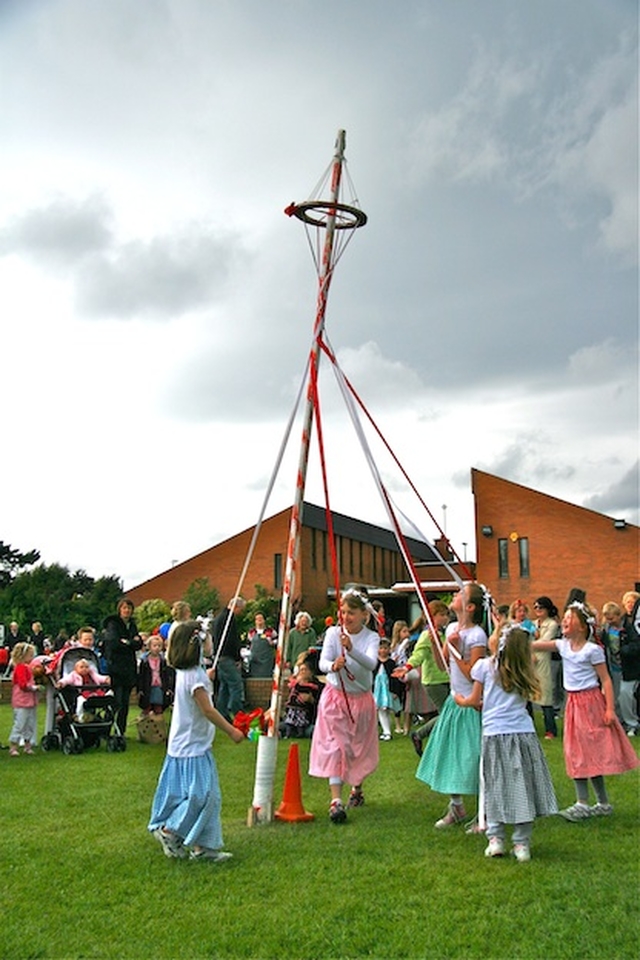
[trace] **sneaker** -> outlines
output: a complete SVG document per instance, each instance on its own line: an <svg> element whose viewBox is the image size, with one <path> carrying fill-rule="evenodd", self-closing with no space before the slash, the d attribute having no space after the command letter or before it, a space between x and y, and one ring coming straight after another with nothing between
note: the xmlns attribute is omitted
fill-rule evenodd
<svg viewBox="0 0 640 960"><path fill-rule="evenodd" d="M392 738L391 734L381 734L379 738L382 741L390 741L393 739Z"/></svg>
<svg viewBox="0 0 640 960"><path fill-rule="evenodd" d="M353 808L363 806L365 802L365 798L361 789L352 788L347 804L348 808Z"/></svg>
<svg viewBox="0 0 640 960"><path fill-rule="evenodd" d="M637 728L631 728L627 730L627 736L631 738L637 736Z"/></svg>
<svg viewBox="0 0 640 960"><path fill-rule="evenodd" d="M564 810L559 811L559 815L568 821L573 822L579 822L583 820L588 819L592 816L592 808L586 804L577 802Z"/></svg>
<svg viewBox="0 0 640 960"><path fill-rule="evenodd" d="M415 751L418 757L422 757L423 751L423 743L420 737L417 734L413 733L411 735L411 741L413 745Z"/></svg>
<svg viewBox="0 0 640 960"><path fill-rule="evenodd" d="M552 740L556 739L556 735L551 732L546 732L544 736L545 741L546 740Z"/></svg>
<svg viewBox="0 0 640 960"><path fill-rule="evenodd" d="M603 803L597 802L596 804L590 807L591 816L602 817L611 816L613 812L613 806L609 803Z"/></svg>
<svg viewBox="0 0 640 960"><path fill-rule="evenodd" d="M331 802L329 813L329 817L332 822L337 824L345 822L347 818L347 814L341 801L337 799Z"/></svg>
<svg viewBox="0 0 640 960"><path fill-rule="evenodd" d="M29 755L33 755L34 751L31 745L27 744L24 748L24 754Z"/></svg>
<svg viewBox="0 0 640 960"><path fill-rule="evenodd" d="M174 833L166 832L163 828L159 828L152 832L155 838L159 841L166 856L172 858L186 858L188 853L181 840Z"/></svg>
<svg viewBox="0 0 640 960"><path fill-rule="evenodd" d="M19 752L18 748L14 747L10 747L9 754L10 757L15 757L19 756Z"/></svg>
<svg viewBox="0 0 640 960"><path fill-rule="evenodd" d="M499 837L493 836L489 838L488 845L484 852L485 857L501 857L505 854L504 841Z"/></svg>
<svg viewBox="0 0 640 960"><path fill-rule="evenodd" d="M481 827L478 822L478 818L476 815L465 827L465 834L470 835L484 834L486 831L486 826Z"/></svg>
<svg viewBox="0 0 640 960"><path fill-rule="evenodd" d="M515 843L512 852L518 862L528 862L531 858L530 849L527 843Z"/></svg>
<svg viewBox="0 0 640 960"><path fill-rule="evenodd" d="M467 816L464 806L461 804L457 805L450 801L447 812L444 816L435 823L435 827L439 829L445 828L462 822Z"/></svg>
<svg viewBox="0 0 640 960"><path fill-rule="evenodd" d="M206 860L219 863L228 861L234 857L232 853L220 850L216 850L208 848L201 848L196 850L192 850L190 854L190 859L197 860Z"/></svg>

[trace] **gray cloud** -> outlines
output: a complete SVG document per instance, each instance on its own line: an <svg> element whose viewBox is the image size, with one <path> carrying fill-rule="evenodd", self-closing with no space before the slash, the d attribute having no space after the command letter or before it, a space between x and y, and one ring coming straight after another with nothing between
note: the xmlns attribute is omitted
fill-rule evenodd
<svg viewBox="0 0 640 960"><path fill-rule="evenodd" d="M82 314L93 317L169 319L182 313L209 305L221 296L240 249L235 241L197 224L177 231L170 236L156 237L147 242L138 240L114 246L106 253L92 257L82 264L76 278L77 305Z"/></svg>
<svg viewBox="0 0 640 960"><path fill-rule="evenodd" d="M58 197L43 206L30 209L21 215L12 217L0 231L0 255L21 254L47 267L74 266L87 256L103 251L109 247L112 241L112 211L101 196L94 195L82 200L77 200L67 197Z"/></svg>
<svg viewBox="0 0 640 960"><path fill-rule="evenodd" d="M616 482L603 491L590 497L584 502L584 506L590 509L616 517L624 518L633 523L638 523L640 495L640 461L637 462Z"/></svg>

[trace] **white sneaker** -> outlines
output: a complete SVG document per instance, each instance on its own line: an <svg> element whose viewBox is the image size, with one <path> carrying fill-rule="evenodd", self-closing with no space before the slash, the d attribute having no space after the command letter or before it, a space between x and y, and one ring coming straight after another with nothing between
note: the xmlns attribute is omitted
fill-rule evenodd
<svg viewBox="0 0 640 960"><path fill-rule="evenodd" d="M599 802L594 805L590 807L591 816L604 817L612 815L613 811L613 806L609 803L601 803Z"/></svg>
<svg viewBox="0 0 640 960"><path fill-rule="evenodd" d="M588 819L592 816L592 808L585 804L577 801L575 804L563 810L559 811L559 815L568 821L573 822L579 822L583 820Z"/></svg>
<svg viewBox="0 0 640 960"><path fill-rule="evenodd" d="M502 857L504 854L504 841L499 837L493 836L489 838L488 845L484 852L485 857Z"/></svg>
<svg viewBox="0 0 640 960"><path fill-rule="evenodd" d="M153 831L153 836L159 841L166 856L172 858L187 858L188 852L177 835L170 832L165 832L161 827Z"/></svg>
<svg viewBox="0 0 640 960"><path fill-rule="evenodd" d="M225 862L231 859L233 855L229 852L205 848L199 848L201 849L191 851L190 858L196 860L206 860L216 862L218 863Z"/></svg>
<svg viewBox="0 0 640 960"><path fill-rule="evenodd" d="M531 858L530 849L528 844L520 843L515 843L513 849L513 854L518 862L528 862Z"/></svg>

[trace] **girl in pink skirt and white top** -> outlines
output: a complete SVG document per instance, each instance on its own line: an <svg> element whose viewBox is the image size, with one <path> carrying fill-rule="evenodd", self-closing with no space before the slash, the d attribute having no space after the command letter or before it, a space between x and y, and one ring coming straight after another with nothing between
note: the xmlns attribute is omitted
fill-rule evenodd
<svg viewBox="0 0 640 960"><path fill-rule="evenodd" d="M606 666L604 648L595 642L595 620L587 606L583 602L575 601L567 606L562 621L562 638L550 641L533 641L533 649L557 651L562 657L564 685L567 696L565 710L563 741L566 770L575 783L577 802L559 813L567 820L575 823L595 816L609 816L612 812L604 781L604 775L619 774L639 766L640 762L616 716L612 682ZM588 783L590 779L596 796L596 805L589 806Z"/></svg>
<svg viewBox="0 0 640 960"><path fill-rule="evenodd" d="M342 802L343 782L352 785L348 806L354 807L363 805L362 781L377 768L379 756L375 702L372 691L373 674L378 662L379 635L365 625L374 613L365 589L343 592L341 603L341 626L330 627L326 632L319 661L319 670L326 675L325 688L320 698L311 747L309 772L312 776L328 778L331 796L330 818L333 823L342 823L348 818Z"/></svg>

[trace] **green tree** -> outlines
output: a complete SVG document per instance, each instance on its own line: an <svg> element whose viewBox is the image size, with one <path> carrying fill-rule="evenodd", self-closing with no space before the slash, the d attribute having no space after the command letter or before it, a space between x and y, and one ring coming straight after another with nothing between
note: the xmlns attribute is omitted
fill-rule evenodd
<svg viewBox="0 0 640 960"><path fill-rule="evenodd" d="M97 581L81 570L71 573L68 568L57 564L46 565L41 564L31 570L18 573L0 592L0 618L7 622L14 619L26 630L34 620L41 620L46 635L56 635L61 628L71 634L86 623L100 629L106 616L115 611L116 602L121 593L120 581L114 576L101 578Z"/></svg>
<svg viewBox="0 0 640 960"><path fill-rule="evenodd" d="M151 633L163 623L169 621L171 617L171 609L168 603L161 599L151 599L141 602L135 610L135 620L139 630L147 633Z"/></svg>
<svg viewBox="0 0 640 960"><path fill-rule="evenodd" d="M255 598L248 600L242 616L239 620L238 626L241 633L245 633L254 626L255 616L258 613L262 613L269 625L273 626L277 631L279 619L280 600L272 595L260 584L255 584Z"/></svg>
<svg viewBox="0 0 640 960"><path fill-rule="evenodd" d="M194 617L199 616L205 616L211 612L214 614L220 609L220 598L219 591L211 585L208 577L200 577L195 580L189 585L181 599L188 603Z"/></svg>
<svg viewBox="0 0 640 960"><path fill-rule="evenodd" d="M34 564L40 559L40 554L37 550L33 550L23 553L0 540L0 589L6 587L21 569Z"/></svg>

